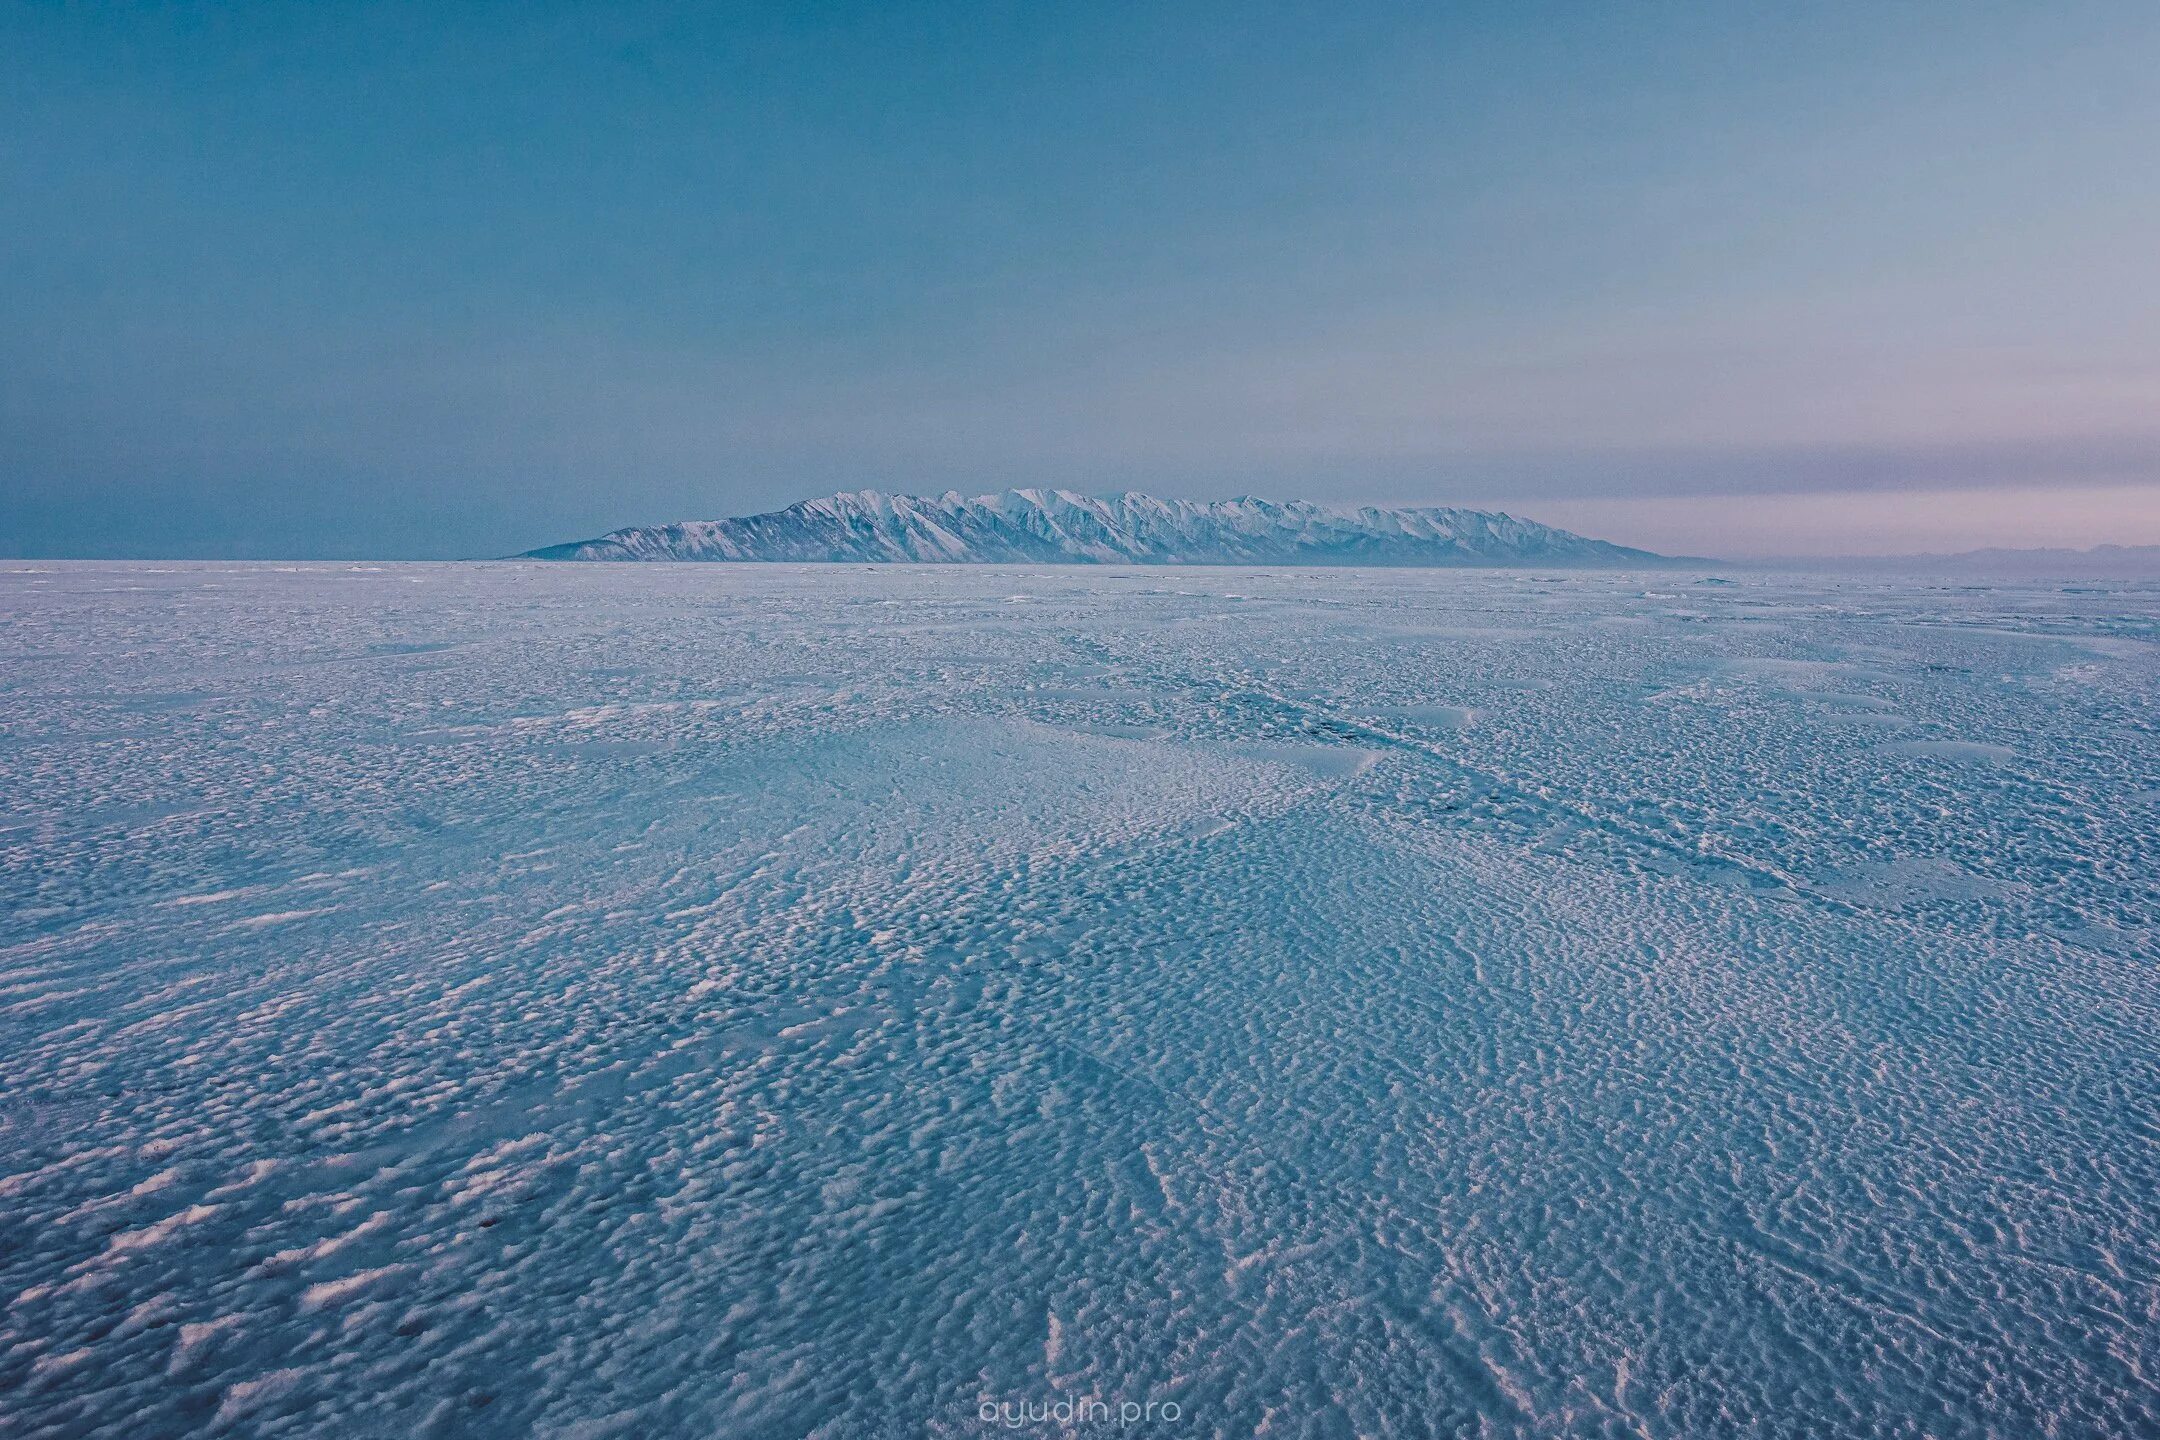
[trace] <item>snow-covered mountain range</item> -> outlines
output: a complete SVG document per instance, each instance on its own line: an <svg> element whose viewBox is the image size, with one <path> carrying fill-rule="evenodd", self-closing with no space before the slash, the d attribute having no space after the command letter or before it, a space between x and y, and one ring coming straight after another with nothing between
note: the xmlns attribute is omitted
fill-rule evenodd
<svg viewBox="0 0 2160 1440"><path fill-rule="evenodd" d="M1249 498L1203 502L1164 500L1136 492L1100 498L1064 490L1019 489L981 497L896 495L867 490L804 501L778 511L745 517L622 529L598 538L546 547L525 558L587 560L963 563L1320 564L1404 566L1557 565L1636 565L1665 558L1504 514L1459 508L1350 508Z"/></svg>

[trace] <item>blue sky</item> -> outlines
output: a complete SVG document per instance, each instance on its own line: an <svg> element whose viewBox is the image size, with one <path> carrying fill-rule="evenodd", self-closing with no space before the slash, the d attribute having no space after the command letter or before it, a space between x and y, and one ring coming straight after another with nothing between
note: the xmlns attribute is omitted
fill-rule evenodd
<svg viewBox="0 0 2160 1440"><path fill-rule="evenodd" d="M988 489L1013 484L1500 507L1644 544L1730 555L2160 539L2160 8L2147 4L1051 5L8 5L0 26L0 552L31 555L442 556L499 554L631 523L759 510L837 488Z"/></svg>

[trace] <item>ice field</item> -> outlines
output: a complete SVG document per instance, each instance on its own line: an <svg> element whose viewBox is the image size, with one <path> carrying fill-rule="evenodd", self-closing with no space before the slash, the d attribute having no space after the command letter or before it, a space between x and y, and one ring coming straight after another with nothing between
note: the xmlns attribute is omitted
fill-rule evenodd
<svg viewBox="0 0 2160 1440"><path fill-rule="evenodd" d="M2160 585L1916 583L1736 574L659 566L133 566L5 563L0 593L0 1435L933 1436L995 1433L1265 1436L2150 1436L2160 1421Z"/></svg>

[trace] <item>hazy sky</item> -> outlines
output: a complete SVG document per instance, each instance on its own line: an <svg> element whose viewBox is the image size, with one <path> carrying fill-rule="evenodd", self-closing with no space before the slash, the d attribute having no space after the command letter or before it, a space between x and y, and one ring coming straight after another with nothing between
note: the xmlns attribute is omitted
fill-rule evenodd
<svg viewBox="0 0 2160 1440"><path fill-rule="evenodd" d="M1018 484L1411 503L1485 503L1640 544L1731 555L2160 540L2160 4L2131 3L1235 4L428 5L0 5L0 554L487 556L639 522L757 511L836 488L989 489Z"/></svg>

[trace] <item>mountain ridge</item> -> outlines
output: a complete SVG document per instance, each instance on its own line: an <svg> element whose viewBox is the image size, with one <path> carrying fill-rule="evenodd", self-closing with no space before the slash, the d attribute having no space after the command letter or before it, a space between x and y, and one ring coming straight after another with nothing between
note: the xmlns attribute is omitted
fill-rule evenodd
<svg viewBox="0 0 2160 1440"><path fill-rule="evenodd" d="M1497 512L1447 507L1350 507L1244 497L1214 501L1164 500L1138 492L1098 497L1066 490L1029 488L971 497L951 491L935 497L862 490L809 499L773 512L728 519L627 527L596 538L545 547L516 558L558 561L705 561L826 563L1278 564L1460 567L1520 564L1619 566L1668 563L1668 558Z"/></svg>

